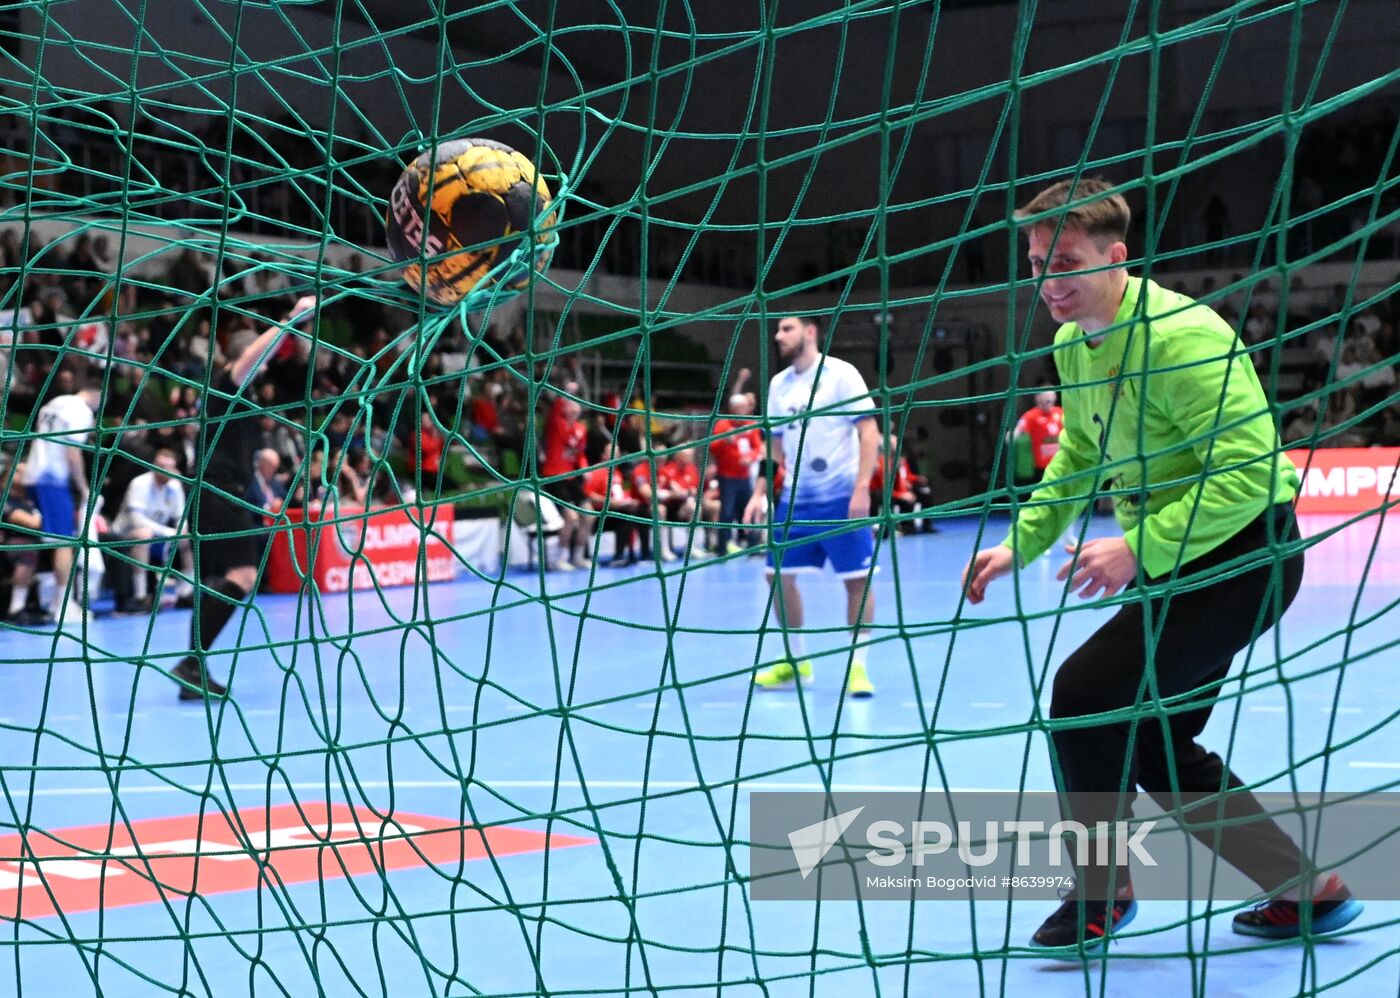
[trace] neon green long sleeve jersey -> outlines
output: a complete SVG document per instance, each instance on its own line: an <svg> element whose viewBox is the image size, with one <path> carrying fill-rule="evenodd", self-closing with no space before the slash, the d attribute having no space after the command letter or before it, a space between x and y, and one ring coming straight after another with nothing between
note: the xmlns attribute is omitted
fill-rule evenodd
<svg viewBox="0 0 1400 998"><path fill-rule="evenodd" d="M1147 576L1158 577L1218 547L1274 503L1292 500L1298 489L1297 469L1282 452L1273 417L1258 377L1233 330L1210 308L1147 280L1131 277L1114 322L1093 347L1077 324L1068 322L1056 333L1054 359L1060 376L1064 425L1058 450L1029 502L1019 508L1011 531L1003 541L1024 565L1044 553L1078 516L1097 489L1112 491L1116 517Z"/></svg>

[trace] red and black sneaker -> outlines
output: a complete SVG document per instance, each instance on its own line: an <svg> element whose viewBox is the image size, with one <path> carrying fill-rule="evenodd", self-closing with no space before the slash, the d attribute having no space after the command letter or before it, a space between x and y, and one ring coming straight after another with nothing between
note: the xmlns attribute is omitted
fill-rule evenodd
<svg viewBox="0 0 1400 998"><path fill-rule="evenodd" d="M1305 932L1302 920L1304 902L1271 899L1256 906L1250 910L1236 914L1233 920L1233 928L1236 933L1271 938L1297 938ZM1364 906L1353 897L1338 875L1333 873L1310 902L1311 916L1308 933L1313 936L1333 932L1350 923L1362 913Z"/></svg>
<svg viewBox="0 0 1400 998"><path fill-rule="evenodd" d="M1073 890L1063 901L1059 909L1046 920L1032 937L1031 944L1034 948L1063 951L1056 956L1075 956L1082 952L1090 954L1103 950L1114 934L1132 921L1137 912L1137 903L1131 895L1118 898L1112 903L1110 923L1110 905L1105 901L1086 900L1082 902Z"/></svg>

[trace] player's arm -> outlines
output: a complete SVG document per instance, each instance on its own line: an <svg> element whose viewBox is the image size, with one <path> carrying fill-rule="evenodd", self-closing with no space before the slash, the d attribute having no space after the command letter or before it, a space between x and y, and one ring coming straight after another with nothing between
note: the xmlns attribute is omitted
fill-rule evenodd
<svg viewBox="0 0 1400 998"><path fill-rule="evenodd" d="M870 485L881 446L881 436L877 421L872 415L858 420L855 425L858 435L858 465L856 482L849 506L849 516L853 519L862 519L869 515L871 502Z"/></svg>
<svg viewBox="0 0 1400 998"><path fill-rule="evenodd" d="M1175 500L1146 516L1123 536L1148 576L1158 576L1219 546L1289 492L1281 490L1295 473L1280 457L1276 431L1267 401L1246 367L1247 358L1227 356L1231 347L1222 336L1175 336L1153 351L1150 404L1159 409L1177 428L1184 444L1197 454L1203 469L1200 480Z"/></svg>
<svg viewBox="0 0 1400 998"><path fill-rule="evenodd" d="M313 315L318 300L316 295L308 295L298 300L293 307L291 315L281 324L270 326L242 351L240 355L231 362L229 370L234 385L240 388L250 379L260 373L267 360L277 348L286 334L298 324Z"/></svg>
<svg viewBox="0 0 1400 998"><path fill-rule="evenodd" d="M81 504L86 505L89 494L89 487L84 459L84 452L81 446L75 445L65 447L65 455L69 468L71 482L75 485L79 493ZM85 440L86 436L80 438Z"/></svg>
<svg viewBox="0 0 1400 998"><path fill-rule="evenodd" d="M8 526L12 526L31 531L38 531L42 525L42 515L36 510L31 510L16 506L8 510L3 517L3 523Z"/></svg>
<svg viewBox="0 0 1400 998"><path fill-rule="evenodd" d="M768 506L768 495L771 482L776 481L785 470L785 458L779 443L767 459L762 459L754 484L751 497L744 511L742 521L747 524L758 524L767 518Z"/></svg>

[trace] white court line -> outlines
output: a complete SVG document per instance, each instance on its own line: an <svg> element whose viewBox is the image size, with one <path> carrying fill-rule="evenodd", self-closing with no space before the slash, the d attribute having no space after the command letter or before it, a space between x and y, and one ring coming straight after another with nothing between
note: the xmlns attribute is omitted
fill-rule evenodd
<svg viewBox="0 0 1400 998"><path fill-rule="evenodd" d="M1400 762L1370 761L1354 761L1349 763L1350 768L1369 769L1400 769Z"/></svg>
<svg viewBox="0 0 1400 998"><path fill-rule="evenodd" d="M1337 707L1335 713L1355 714L1359 714L1363 712L1363 708L1357 707ZM1320 709L1323 714L1329 714L1333 712L1330 708L1324 707Z"/></svg>
<svg viewBox="0 0 1400 998"><path fill-rule="evenodd" d="M643 781L631 780L559 781L549 780L489 780L473 779L474 783L494 789L607 789L640 790L644 787L655 790L699 789L696 781L658 780ZM461 789L461 780L399 780L395 781L357 781L356 787L368 789ZM834 792L848 793L861 792L943 792L942 788L905 785L834 783L829 788ZM737 785L742 791L799 791L820 792L828 788L823 784L814 782L789 782L743 781ZM41 788L33 792L33 797L110 796L111 788L106 786ZM119 794L192 793L191 788L165 785L125 785L120 787ZM970 787L952 787L945 791L956 793L999 793L1016 792L1003 788ZM265 792L270 788L264 783L241 783L226 786L233 792ZM327 786L323 782L291 783L290 790L324 791ZM283 783L274 783L270 789L280 792L290 789ZM19 798L31 796L26 791L11 791L11 796ZM214 790L226 789L223 785L215 783ZM723 791L728 786L718 786L711 789Z"/></svg>

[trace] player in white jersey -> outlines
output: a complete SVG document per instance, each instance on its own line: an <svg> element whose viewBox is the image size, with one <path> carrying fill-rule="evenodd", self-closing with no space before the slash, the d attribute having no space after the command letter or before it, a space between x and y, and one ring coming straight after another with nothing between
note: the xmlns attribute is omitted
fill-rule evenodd
<svg viewBox="0 0 1400 998"><path fill-rule="evenodd" d="M804 656L802 628L805 620L796 575L819 570L828 560L847 590L847 623L856 631L858 645L868 644L875 606L869 579L873 572L874 538L869 524L855 522L843 531L838 521L863 521L870 512L869 487L881 440L874 403L859 372L848 362L819 353L817 320L809 317L789 316L779 320L775 336L780 358L790 364L772 379L767 400L768 431L780 443L773 460L783 471L783 487L776 501L767 575L770 585L776 572L782 583L774 600L790 659L758 672L754 682L762 689L781 689L812 677L812 664ZM851 662L845 690L853 697L870 697L873 693L862 651L858 648ZM746 523L760 522L767 514L767 484L761 479L743 515Z"/></svg>
<svg viewBox="0 0 1400 998"><path fill-rule="evenodd" d="M115 530L129 540L147 541L172 538L185 515L185 493L182 484L174 478L177 467L177 457L173 450L162 448L154 455L154 469L139 475L131 481L123 498L120 510L113 524ZM131 602L117 607L119 612L147 612L150 608L147 591L147 574L150 564L151 544L144 543L131 547L130 552L135 563L131 587ZM193 558L188 538L178 541L181 568L190 576L193 572ZM192 588L187 582L184 587L192 593Z"/></svg>
<svg viewBox="0 0 1400 998"><path fill-rule="evenodd" d="M54 539L71 539L79 536L74 500L86 512L89 490L83 455L95 423L94 413L101 404L101 394L96 388L86 387L73 394L54 397L39 410L33 438L24 461L26 487L41 516L43 533ZM69 606L66 596L74 559L74 545L57 546L52 550L56 593L53 615L62 619L64 607ZM75 605L85 605L84 593L78 592Z"/></svg>

